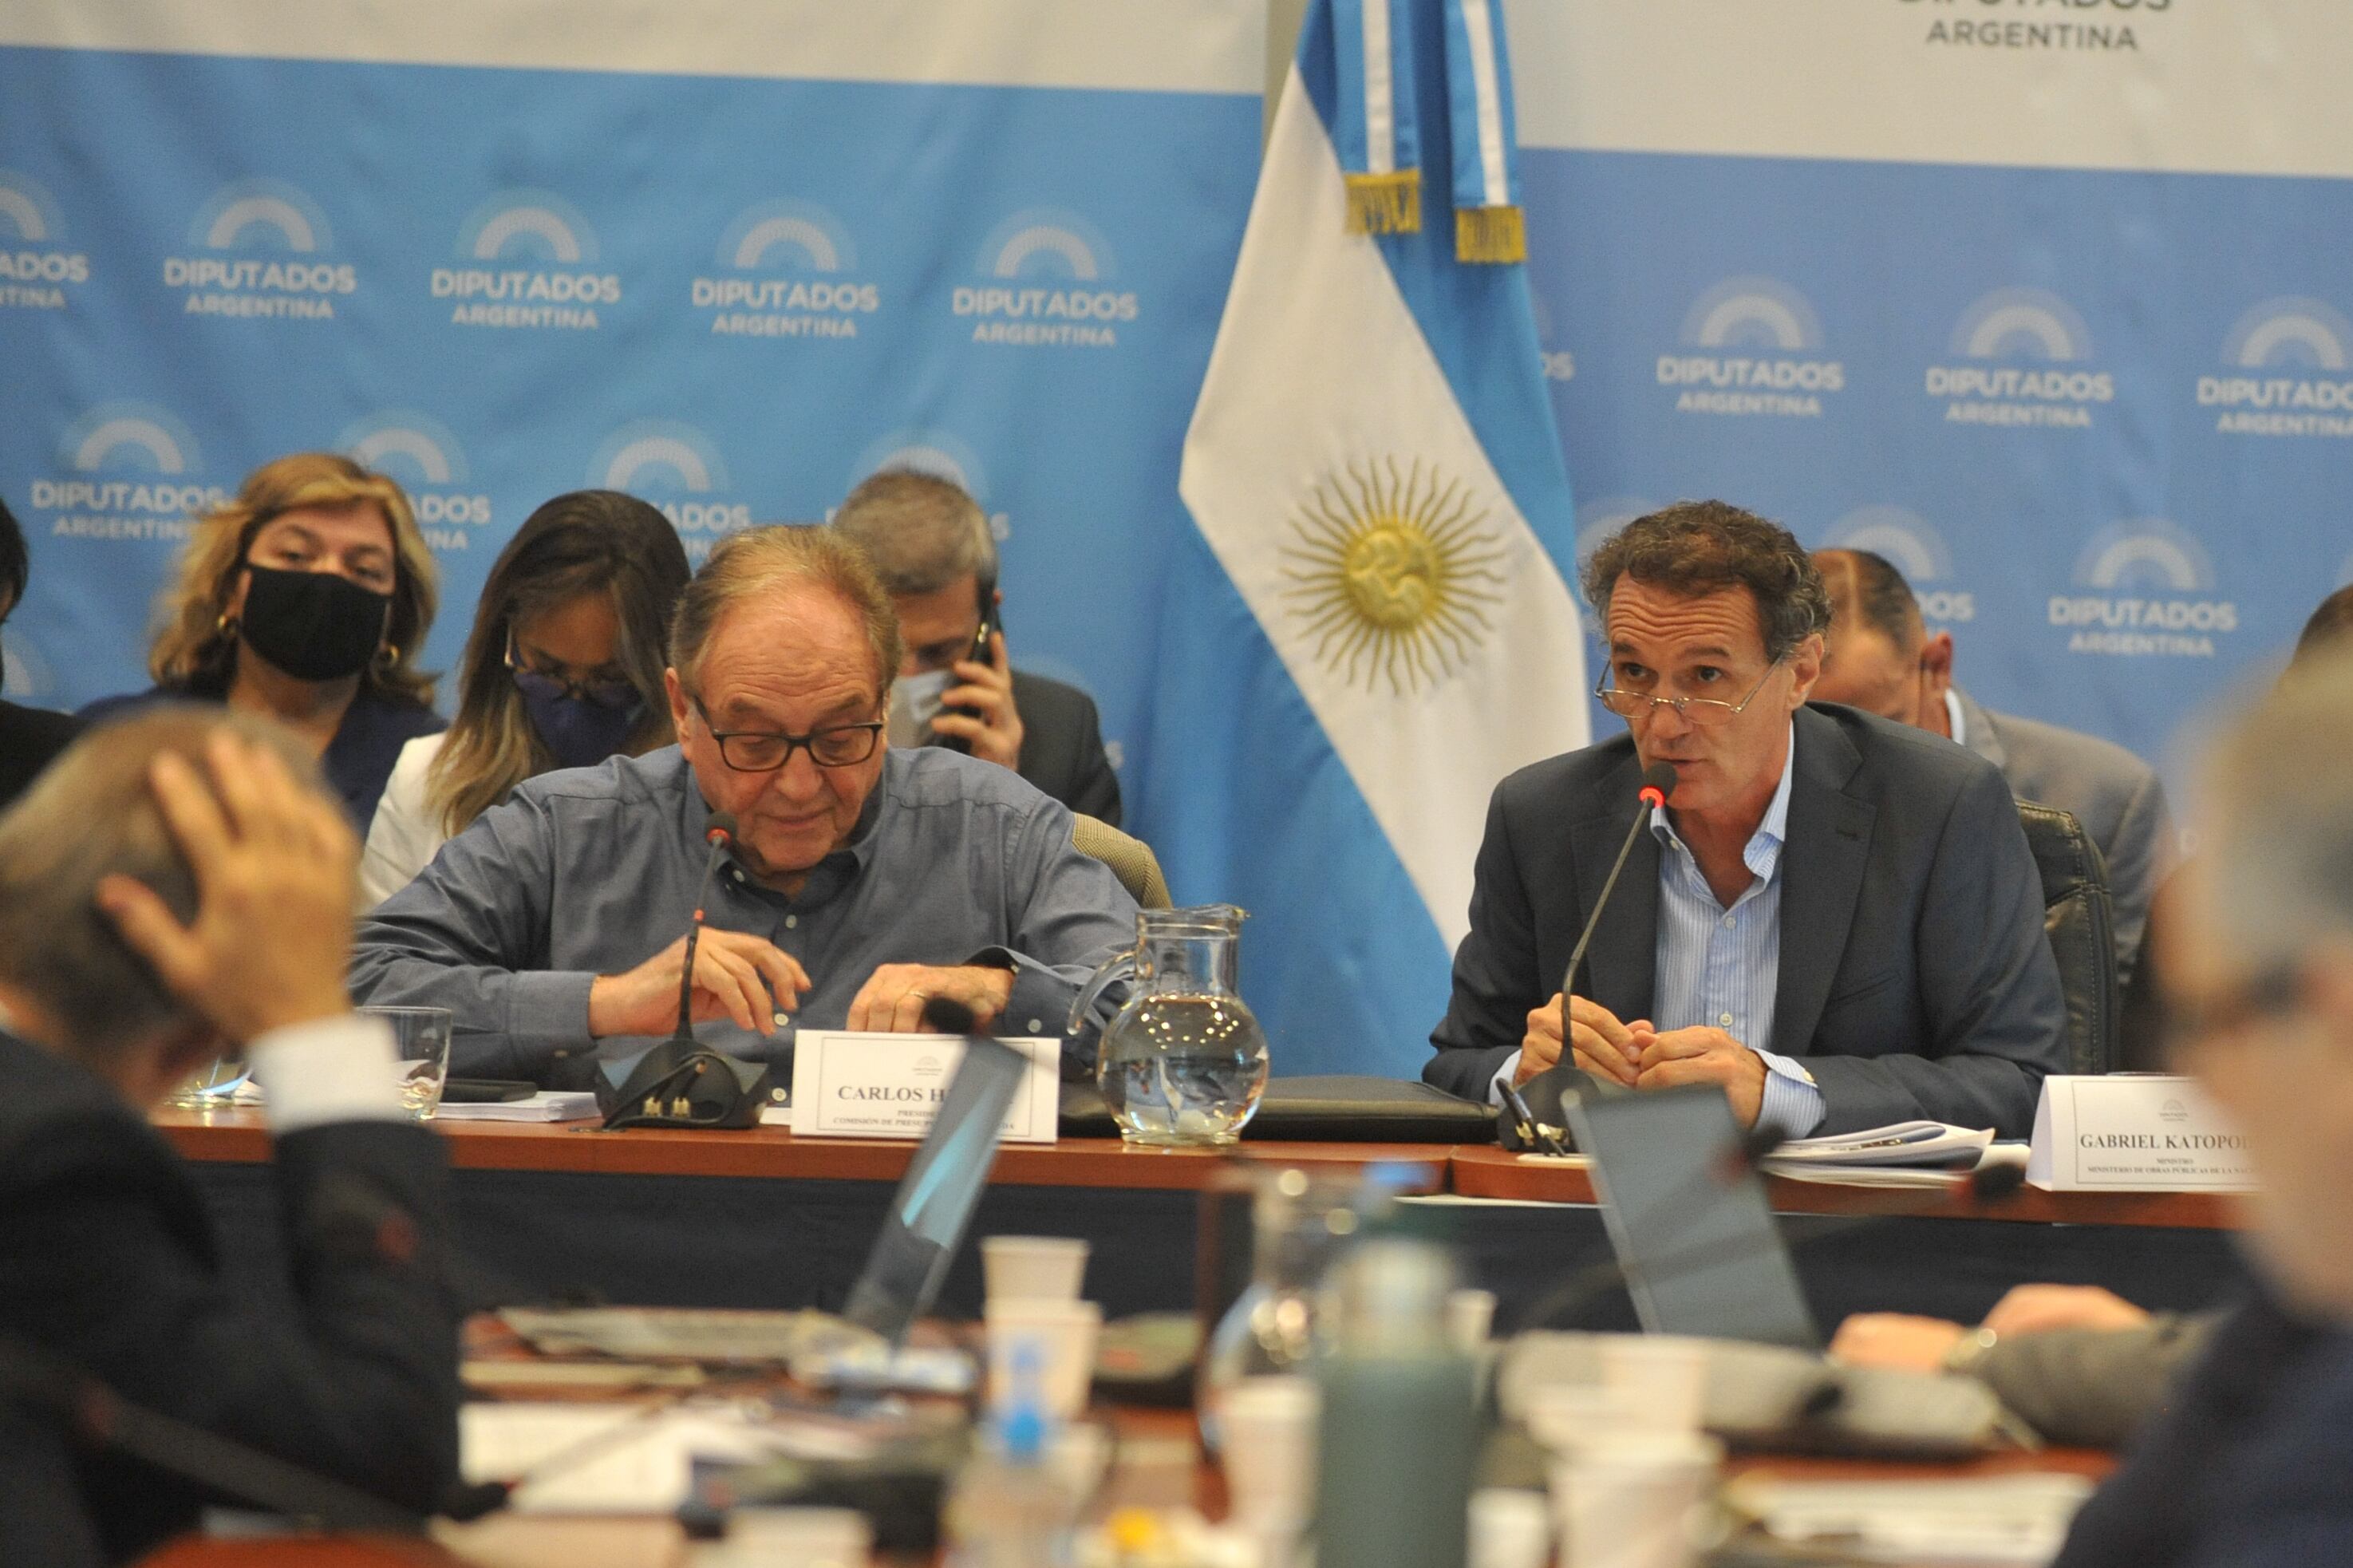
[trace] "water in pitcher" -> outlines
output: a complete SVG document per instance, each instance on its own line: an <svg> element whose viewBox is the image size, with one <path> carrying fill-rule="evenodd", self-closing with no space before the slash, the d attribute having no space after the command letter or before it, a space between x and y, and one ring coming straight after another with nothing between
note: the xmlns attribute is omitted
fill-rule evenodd
<svg viewBox="0 0 2353 1568"><path fill-rule="evenodd" d="M1219 1144L1235 1141L1263 1092L1270 1066L1265 1036L1250 1012L1232 996L1162 991L1135 998L1104 1033L1098 1082L1108 1107L1129 1141L1146 1144Z"/></svg>

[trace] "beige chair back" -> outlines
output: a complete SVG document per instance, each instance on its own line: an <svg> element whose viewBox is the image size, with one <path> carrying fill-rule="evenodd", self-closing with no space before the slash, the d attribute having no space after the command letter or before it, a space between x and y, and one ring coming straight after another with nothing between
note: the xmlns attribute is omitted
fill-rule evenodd
<svg viewBox="0 0 2353 1568"><path fill-rule="evenodd" d="M1172 906L1172 899L1156 857L1147 843L1100 820L1082 813L1074 813L1072 844L1079 852L1103 863L1143 909L1166 909Z"/></svg>

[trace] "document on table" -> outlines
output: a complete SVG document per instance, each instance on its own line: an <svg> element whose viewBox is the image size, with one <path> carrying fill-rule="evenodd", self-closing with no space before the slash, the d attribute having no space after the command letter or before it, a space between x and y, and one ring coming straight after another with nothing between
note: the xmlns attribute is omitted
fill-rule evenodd
<svg viewBox="0 0 2353 1568"><path fill-rule="evenodd" d="M1741 1478L1725 1489L1725 1503L1777 1541L1795 1545L1828 1547L1849 1560L1920 1564L1981 1564L2039 1568L2056 1555L2073 1517L2094 1488L2088 1478L2065 1473L2027 1473L1994 1477L1915 1481L1793 1481L1765 1474Z"/></svg>
<svg viewBox="0 0 2353 1568"><path fill-rule="evenodd" d="M812 1460L851 1460L871 1457L874 1441L831 1420L756 1419L735 1404L692 1404L653 1409L628 1404L563 1403L477 1403L460 1407L461 1471L468 1483L513 1479L544 1465L545 1475L520 1485L510 1505L518 1511L559 1514L638 1514L670 1512L687 1499L695 1461L752 1463L784 1452Z"/></svg>
<svg viewBox="0 0 2353 1568"><path fill-rule="evenodd" d="M438 1109L438 1118L444 1120L521 1123L565 1121L593 1118L599 1115L594 1092L584 1090L543 1091L516 1101L453 1103L445 1100Z"/></svg>

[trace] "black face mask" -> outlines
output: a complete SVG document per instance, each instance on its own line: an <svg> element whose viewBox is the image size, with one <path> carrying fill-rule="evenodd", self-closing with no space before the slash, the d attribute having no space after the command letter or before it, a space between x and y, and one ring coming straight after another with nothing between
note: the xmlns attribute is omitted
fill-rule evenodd
<svg viewBox="0 0 2353 1568"><path fill-rule="evenodd" d="M242 639L271 665L300 681L326 682L352 677L364 670L380 644L391 605L391 595L369 591L335 572L288 570L248 565L250 577L240 621Z"/></svg>

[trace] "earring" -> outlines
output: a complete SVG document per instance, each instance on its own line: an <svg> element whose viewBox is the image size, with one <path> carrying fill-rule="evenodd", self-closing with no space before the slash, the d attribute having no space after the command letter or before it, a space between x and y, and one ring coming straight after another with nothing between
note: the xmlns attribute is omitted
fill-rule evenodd
<svg viewBox="0 0 2353 1568"><path fill-rule="evenodd" d="M377 654L377 662L380 667L388 671L397 666L401 656L401 652L397 644L386 642Z"/></svg>
<svg viewBox="0 0 2353 1568"><path fill-rule="evenodd" d="M216 640L220 641L234 640L238 624L236 619L224 610L216 619Z"/></svg>

